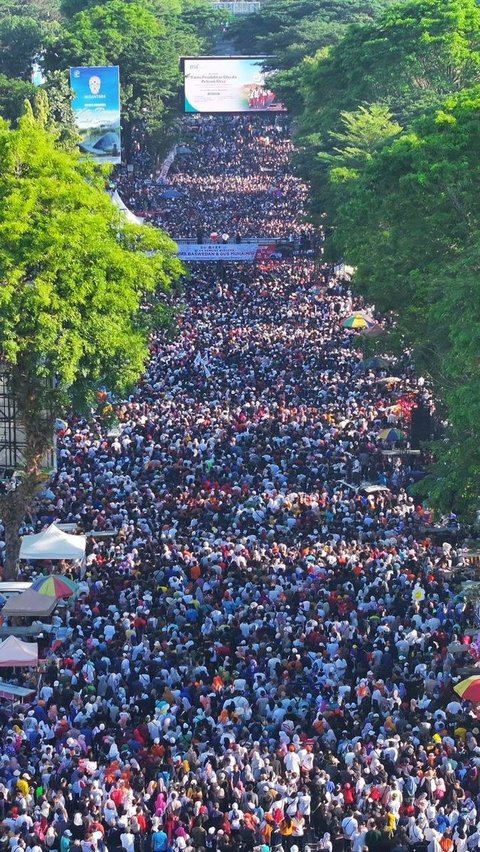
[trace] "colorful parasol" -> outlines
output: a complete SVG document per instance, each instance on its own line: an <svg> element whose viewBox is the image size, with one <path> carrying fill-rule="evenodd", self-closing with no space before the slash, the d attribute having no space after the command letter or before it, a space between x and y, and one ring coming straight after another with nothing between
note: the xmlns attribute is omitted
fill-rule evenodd
<svg viewBox="0 0 480 852"><path fill-rule="evenodd" d="M375 324L373 319L362 313L356 312L345 319L342 323L342 327L349 329L366 329L371 327Z"/></svg>
<svg viewBox="0 0 480 852"><path fill-rule="evenodd" d="M382 429L378 434L378 438L383 441L390 442L394 442L399 441L404 437L404 433L398 429L391 427L393 428Z"/></svg>
<svg viewBox="0 0 480 852"><path fill-rule="evenodd" d="M77 585L70 579L61 575L43 575L35 579L32 584L32 588L40 594L53 597L60 598L69 597L73 595L77 592Z"/></svg>
<svg viewBox="0 0 480 852"><path fill-rule="evenodd" d="M480 702L480 674L478 675L471 676L463 680L454 686L454 689L461 698L465 700L476 702Z"/></svg>

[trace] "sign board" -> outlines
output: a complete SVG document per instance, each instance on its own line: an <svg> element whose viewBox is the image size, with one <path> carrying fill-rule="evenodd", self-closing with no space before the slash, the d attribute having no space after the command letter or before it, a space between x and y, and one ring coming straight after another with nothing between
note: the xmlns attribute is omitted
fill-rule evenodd
<svg viewBox="0 0 480 852"><path fill-rule="evenodd" d="M215 243L198 244L190 243L178 243L178 255L181 260L194 262L203 261L236 261L253 262L256 258L257 251L258 247L258 243L241 244L227 243L229 244Z"/></svg>
<svg viewBox="0 0 480 852"><path fill-rule="evenodd" d="M285 108L270 88L268 80L272 73L264 70L264 64L267 57L185 57L182 61L184 72L184 112L189 113L245 113L268 112L285 112Z"/></svg>
<svg viewBox="0 0 480 852"><path fill-rule="evenodd" d="M110 163L117 164L121 162L120 105L119 70L118 66L74 67L70 69L70 86L74 93L72 104L75 120L81 139L79 146L80 151L101 163Z"/></svg>

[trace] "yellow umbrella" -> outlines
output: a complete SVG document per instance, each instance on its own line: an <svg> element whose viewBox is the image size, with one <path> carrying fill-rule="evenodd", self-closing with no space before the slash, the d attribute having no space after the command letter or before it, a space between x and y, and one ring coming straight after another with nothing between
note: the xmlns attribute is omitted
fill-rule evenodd
<svg viewBox="0 0 480 852"><path fill-rule="evenodd" d="M463 680L454 686L454 689L461 698L465 700L476 702L480 701L480 674L478 675L471 676Z"/></svg>

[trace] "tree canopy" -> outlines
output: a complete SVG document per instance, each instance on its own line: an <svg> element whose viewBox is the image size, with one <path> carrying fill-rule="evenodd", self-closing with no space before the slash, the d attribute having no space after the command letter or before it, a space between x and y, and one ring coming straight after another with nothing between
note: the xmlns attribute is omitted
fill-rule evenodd
<svg viewBox="0 0 480 852"><path fill-rule="evenodd" d="M64 0L61 8L67 17L65 23L51 41L46 53L45 64L50 71L60 70L77 65L120 65L123 137L128 159L133 124L139 121L156 150L162 139L168 139L168 129L176 114L181 81L178 58L183 54L195 54L208 50L215 35L220 16L207 0L110 0L100 4L87 0Z"/></svg>
<svg viewBox="0 0 480 852"><path fill-rule="evenodd" d="M321 213L328 182L323 155L334 148L334 133L342 131L342 115L368 105L379 104L386 106L403 128L427 110L440 106L446 96L480 81L480 54L479 49L480 9L475 0L407 0L388 7L378 17L367 24L350 26L338 45L320 50L312 57L308 57L293 69L278 75L275 84L279 94L297 117L299 141L305 145L307 152L303 166L313 186L313 212Z"/></svg>
<svg viewBox="0 0 480 852"><path fill-rule="evenodd" d="M20 88L16 81L30 82L34 63L39 59L47 74L46 88L59 126L65 121L63 139L71 138L72 118L69 107L70 93L65 87L69 67L76 65L119 65L121 70L121 86L123 137L128 160L133 127L139 124L154 154L160 155L171 143L169 132L176 118L181 80L178 60L181 55L208 52L213 46L223 15L207 0L49 0L0 0L0 115L15 122L20 117L23 106L19 99ZM1 91L3 77L12 80L13 92Z"/></svg>
<svg viewBox="0 0 480 852"><path fill-rule="evenodd" d="M230 31L239 52L273 56L272 66L279 69L288 69L294 67L306 56L313 55L319 49L339 43L345 34L348 26L353 23L363 24L370 21L388 6L393 0L266 0L259 11L249 16L247 20L238 19L234 21Z"/></svg>
<svg viewBox="0 0 480 852"><path fill-rule="evenodd" d="M160 316L168 318L168 293L183 268L175 255L175 244L158 229L128 224L105 191L106 174L89 162L81 162L77 153L60 150L53 134L44 129L45 113L36 119L29 108L16 129L10 129L4 120L0 120L0 330L2 365L7 374L26 433L26 466L21 484L7 499L3 509L11 540L12 527L16 529L41 479L40 462L52 439L54 417L66 406L91 404L99 385L124 394L141 373L148 353L149 329Z"/></svg>
<svg viewBox="0 0 480 852"><path fill-rule="evenodd" d="M357 108L362 103L385 102L404 125L430 107L437 105L449 94L480 81L480 56L478 49L480 9L475 0L407 0L386 9L380 17L368 25L351 27L340 44L327 52L321 52L308 62L302 77L305 100L304 120L307 127L310 120L316 131L332 128L340 112Z"/></svg>
<svg viewBox="0 0 480 852"><path fill-rule="evenodd" d="M0 115L9 122L16 123L24 110L25 100L35 98L35 87L31 83L18 79L13 79L3 74L0 77Z"/></svg>
<svg viewBox="0 0 480 852"><path fill-rule="evenodd" d="M480 417L479 372L480 332L480 291L477 284L480 259L477 233L480 226L480 202L476 188L480 173L478 153L478 117L480 113L480 85L448 98L441 109L433 110L415 122L410 130L398 137L365 163L361 171L333 169L330 180L337 185L336 243L357 268L356 283L381 310L394 311L397 316L397 335L414 348L418 367L431 375L451 421L448 437L437 446L438 462L427 483L441 509L455 507L468 516L478 508L479 494L480 454L478 438Z"/></svg>
<svg viewBox="0 0 480 852"><path fill-rule="evenodd" d="M446 438L436 446L437 462L423 486L433 504L441 510L453 508L471 518L479 505L478 475L480 471L478 368L480 306L476 281L478 266L477 233L479 210L476 180L478 173L478 119L480 104L480 8L474 0L408 0L385 9L375 20L348 28L339 44L321 50L277 77L281 93L297 113L298 138L303 150L298 163L312 185L312 212L330 233L326 257L342 258L357 268L354 282L381 311L395 312L397 340L413 348L418 367L433 377L442 417L450 423Z"/></svg>
<svg viewBox="0 0 480 852"><path fill-rule="evenodd" d="M28 111L16 130L10 130L4 121L0 123L0 275L3 285L1 290L0 333L3 360L12 365L22 364L30 373L56 375L61 386L72 395L83 396L85 383L100 382L121 391L135 380L142 368L147 352L146 329L139 322L140 308L145 309L145 299L163 288L167 290L182 268L175 256L175 245L158 229L128 225L105 192L105 175L88 162L80 162L76 155L58 150L53 138Z"/></svg>
<svg viewBox="0 0 480 852"><path fill-rule="evenodd" d="M60 19L60 0L0 0L0 18L9 15L23 15L41 21L52 21Z"/></svg>
<svg viewBox="0 0 480 852"><path fill-rule="evenodd" d="M41 22L25 15L0 15L0 74L14 78L19 78L28 82L31 78L33 61L40 51L44 40L44 28Z"/></svg>

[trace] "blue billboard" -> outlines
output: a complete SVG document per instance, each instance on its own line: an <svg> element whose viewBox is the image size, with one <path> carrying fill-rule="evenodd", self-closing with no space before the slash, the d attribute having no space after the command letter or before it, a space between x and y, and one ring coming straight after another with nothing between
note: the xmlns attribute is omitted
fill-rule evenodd
<svg viewBox="0 0 480 852"><path fill-rule="evenodd" d="M121 163L119 66L101 67L75 67L70 69L70 84L74 94L72 105L76 123L81 139L79 147L82 154L90 156L103 163Z"/></svg>

